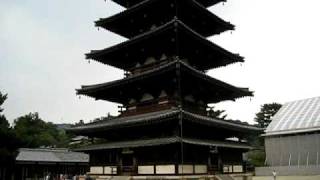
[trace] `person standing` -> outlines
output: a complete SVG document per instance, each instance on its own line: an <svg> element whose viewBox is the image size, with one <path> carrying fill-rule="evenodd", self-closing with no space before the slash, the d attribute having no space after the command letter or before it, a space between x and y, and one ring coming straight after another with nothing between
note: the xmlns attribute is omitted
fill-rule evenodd
<svg viewBox="0 0 320 180"><path fill-rule="evenodd" d="M273 170L272 174L273 176L273 180L276 180L276 176L277 174L275 170Z"/></svg>

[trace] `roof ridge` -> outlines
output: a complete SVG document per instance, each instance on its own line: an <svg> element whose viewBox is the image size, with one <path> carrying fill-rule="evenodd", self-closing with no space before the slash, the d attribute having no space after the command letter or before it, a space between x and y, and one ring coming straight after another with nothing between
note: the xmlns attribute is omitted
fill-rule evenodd
<svg viewBox="0 0 320 180"><path fill-rule="evenodd" d="M113 31L105 26L105 23L109 23L113 21L118 18L129 16L135 13L139 9L149 7L148 5L155 3L164 2L161 0L145 0L129 8L111 16L106 18L100 18L99 20L95 21L95 26L101 27L108 30L109 30ZM216 22L229 29L225 29L227 30L233 30L235 26L231 24L231 23L224 20L215 14L216 13L211 12L198 2L194 0L188 0L187 2L191 8L194 8L204 13L204 16L212 19ZM178 4L185 3L186 0L180 0L183 2L178 2ZM180 15L178 14L180 13L176 14L174 15ZM211 36L213 34L215 33L211 33ZM206 37L210 36L210 35L206 36Z"/></svg>
<svg viewBox="0 0 320 180"><path fill-rule="evenodd" d="M101 86L105 86L109 84L112 84L118 82L124 81L128 81L132 79L140 77L153 72L158 71L159 71L176 63L178 61L176 60L173 61L163 65L161 65L157 68L148 70L145 71L137 74L134 74L130 76L120 79L116 80L103 83L90 85L84 85L80 87L85 88L90 88L88 89L95 88L99 88ZM80 91L84 89L76 89L77 91L80 90ZM93 86L99 86L97 87L91 87Z"/></svg>
<svg viewBox="0 0 320 180"><path fill-rule="evenodd" d="M212 0L209 2L206 0L205 1L205 2L202 0L200 4L204 7L208 8L209 7L218 4L216 3L226 2L226 0L216 0L212 1ZM121 0L111 0L114 2L127 9L137 5L137 4L141 4L139 3L146 1L150 1L148 0L142 0L139 2L132 5L124 5L126 4L122 2L125 2Z"/></svg>
<svg viewBox="0 0 320 180"><path fill-rule="evenodd" d="M42 151L49 152L67 152L71 151L67 148L19 148L19 151L40 151L44 152Z"/></svg>
<svg viewBox="0 0 320 180"><path fill-rule="evenodd" d="M241 88L225 82L209 75L208 75L201 71L191 66L184 62L183 63L183 59L176 59L172 61L155 68L136 74L120 79L108 82L98 84L90 85L85 85L81 86L81 89L76 89L78 95L82 94L86 95L86 93L94 93L94 92L102 90L106 88L111 88L114 86L118 86L126 83L130 81L131 82L141 79L141 78L153 76L154 73L161 73L162 71L166 71L170 70L169 67L177 68L176 64L180 64L184 67L189 70L197 76L197 78L200 78L204 80L218 85L223 88L225 88L234 92L238 92L242 94L237 97L252 96L252 91L251 91L247 88Z"/></svg>
<svg viewBox="0 0 320 180"><path fill-rule="evenodd" d="M169 137L156 138L136 139L132 140L120 141L109 142L97 144L93 144L82 147L75 149L77 151L86 151L95 150L106 149L123 148L127 147L128 148L132 148L146 146L155 146L164 145L183 142L184 143L186 143L198 145L213 146L217 146L231 148L253 149L252 148L252 147L246 143L229 141L227 140L222 141L218 141L207 139L202 139L186 137L174 136L167 136Z"/></svg>
<svg viewBox="0 0 320 180"><path fill-rule="evenodd" d="M306 98L288 102L284 103L277 113L272 117L272 121L268 126L265 132L265 136L270 136L286 134L302 133L309 132L318 131L320 126L320 97L318 96L316 97Z"/></svg>
<svg viewBox="0 0 320 180"><path fill-rule="evenodd" d="M293 103L298 101L302 101L312 99L320 98L320 96L316 96L312 97L306 98L301 99L288 101L283 104L286 104Z"/></svg>
<svg viewBox="0 0 320 180"><path fill-rule="evenodd" d="M201 45L203 45L220 53L224 56L225 56L232 61L229 62L229 61L223 64L227 64L239 62L243 62L244 58L240 56L240 55L227 50L212 41L209 40L189 27L180 20L177 18L173 18L172 20L162 25L157 27L157 28L138 35L130 39L115 45L99 50L91 50L91 52L87 53L86 54L86 59L92 59L101 63L110 65L110 63L106 63L102 60L102 56L113 52L123 48L127 48L127 47L139 42L143 40L151 38L160 34L168 29L176 29L176 28L180 29L190 36L194 39L198 40ZM213 66L215 67L211 67L211 68L215 68L219 66ZM114 64L110 66L116 66ZM221 66L223 65L218 65Z"/></svg>
<svg viewBox="0 0 320 180"><path fill-rule="evenodd" d="M187 115L204 119L219 122L221 122L227 125L232 125L232 126L236 125L237 126L247 128L245 127L250 128L253 130L260 131L264 130L262 129L257 127L249 124L238 123L233 121L223 120L214 118L207 116L200 115L198 114L194 114L194 113L183 110L182 111L183 113Z"/></svg>
<svg viewBox="0 0 320 180"><path fill-rule="evenodd" d="M116 125L124 127L135 125L141 123L158 123L157 119L161 118L161 121L169 120L173 117L179 114L186 117L186 119L193 120L192 118L195 118L199 120L198 123L211 123L212 125L217 124L221 125L225 125L224 128L232 128L237 127L239 131L250 130L256 132L262 131L262 129L254 126L233 122L220 120L209 117L196 114L180 109L176 108L168 110L158 111L146 114L123 117L120 117L113 120L108 121L104 121L96 124L86 124L81 126L73 127L66 130L72 132L82 132L89 133L93 130L105 130Z"/></svg>
<svg viewBox="0 0 320 180"><path fill-rule="evenodd" d="M92 52L84 54L86 55L86 59L93 59L89 56L93 53L99 53L107 50L110 51L113 49L117 49L120 46L129 43L133 43L133 42L138 40L143 37L153 34L155 32L159 33L162 30L169 26L177 20L173 19L172 20L156 28L156 29L145 32L134 37L125 41L114 45L100 50L92 50L90 51ZM104 53L106 53L105 51Z"/></svg>
<svg viewBox="0 0 320 180"><path fill-rule="evenodd" d="M228 86L228 88L234 88L239 90L245 92L247 91L252 93L253 92L248 89L250 88L247 88L235 86L229 83L227 83L221 80L211 76L207 74L200 71L201 70L196 69L191 66L180 60L181 65L182 64L191 70L200 74L205 78L217 81L218 82L223 84L223 86Z"/></svg>
<svg viewBox="0 0 320 180"><path fill-rule="evenodd" d="M104 120L96 122L89 123L79 126L72 127L66 130L68 130L79 129L88 126L97 126L107 122L113 121L118 122L124 119L133 118L135 118L135 121L137 121L143 118L144 116L153 115L152 117L153 119L159 117L157 116L161 116L165 115L165 112L173 114L178 113L179 113L179 110L176 108L172 108L170 109L158 111L142 114L135 115L122 117L118 117L114 118L117 120L112 119L110 120ZM132 121L129 122L133 122L133 119ZM96 127L91 127L94 128Z"/></svg>

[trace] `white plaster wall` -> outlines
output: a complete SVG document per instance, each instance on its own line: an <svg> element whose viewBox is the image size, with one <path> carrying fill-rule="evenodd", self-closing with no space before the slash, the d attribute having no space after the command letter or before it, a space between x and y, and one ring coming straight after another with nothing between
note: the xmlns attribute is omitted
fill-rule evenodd
<svg viewBox="0 0 320 180"><path fill-rule="evenodd" d="M207 165L195 165L195 173L198 174L203 174L207 173Z"/></svg>
<svg viewBox="0 0 320 180"><path fill-rule="evenodd" d="M154 174L154 166L138 166L138 174Z"/></svg>
<svg viewBox="0 0 320 180"><path fill-rule="evenodd" d="M175 174L175 166L173 165L157 165L156 168L156 174Z"/></svg>
<svg viewBox="0 0 320 180"><path fill-rule="evenodd" d="M92 166L91 168L90 166L90 174L103 174L103 167L96 166Z"/></svg>
<svg viewBox="0 0 320 180"><path fill-rule="evenodd" d="M224 165L223 168L223 172L225 173L232 172L232 165Z"/></svg>
<svg viewBox="0 0 320 180"><path fill-rule="evenodd" d="M117 174L117 167L113 166L105 166L104 169L104 174Z"/></svg>
<svg viewBox="0 0 320 180"><path fill-rule="evenodd" d="M243 172L243 166L239 165L234 165L233 168L233 172L238 173Z"/></svg>
<svg viewBox="0 0 320 180"><path fill-rule="evenodd" d="M178 173L181 174L193 174L193 165L179 165L178 169Z"/></svg>

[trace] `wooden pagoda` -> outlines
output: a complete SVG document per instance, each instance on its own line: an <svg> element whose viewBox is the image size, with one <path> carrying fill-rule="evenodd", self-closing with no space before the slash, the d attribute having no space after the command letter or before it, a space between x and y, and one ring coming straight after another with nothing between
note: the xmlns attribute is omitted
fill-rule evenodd
<svg viewBox="0 0 320 180"><path fill-rule="evenodd" d="M86 55L87 58L125 70L125 77L119 80L95 85L83 86L77 90L77 94L89 96L99 100L104 100L122 104L120 113L118 117L71 128L69 132L94 138L100 138L100 143L96 143L77 149L90 154L90 174L103 175L170 175L244 172L242 154L251 148L244 139L251 133L259 133L260 129L247 124L234 121L228 121L210 117L207 111L208 104L228 100L234 100L241 97L252 96L252 92L245 88L236 87L206 75L205 71L237 62L243 62L243 57L230 52L207 40L206 37L211 36L229 30L233 30L234 26L211 13L205 8L225 0L112 0L128 9L111 17L100 19L95 22L96 26L101 27L130 39L122 43L105 49L92 51Z"/></svg>

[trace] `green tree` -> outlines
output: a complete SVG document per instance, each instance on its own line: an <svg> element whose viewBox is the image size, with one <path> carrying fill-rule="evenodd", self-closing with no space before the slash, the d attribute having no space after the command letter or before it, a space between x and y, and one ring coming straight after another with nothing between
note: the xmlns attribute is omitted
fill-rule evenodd
<svg viewBox="0 0 320 180"><path fill-rule="evenodd" d="M8 154L8 136L10 132L10 125L6 118L2 113L4 109L2 107L3 104L7 98L7 97L6 93L4 96L0 91L0 143L1 141L0 148L0 153L1 159L5 158Z"/></svg>
<svg viewBox="0 0 320 180"><path fill-rule="evenodd" d="M9 155L11 154L8 152L12 152L16 147L16 140L13 132L8 121L7 120L4 114L2 114L3 110L2 106L5 101L7 98L7 94L3 95L0 91L0 143L0 151L4 153L2 153L3 156L5 152L8 156Z"/></svg>
<svg viewBox="0 0 320 180"><path fill-rule="evenodd" d="M259 148L254 150L247 153L249 162L255 166L263 166L264 164L265 159L264 142L264 138L260 136L255 135L251 135L249 136L248 137L248 142L251 144L249 145ZM266 104L262 105L260 110L256 115L255 120L260 128L266 128L270 123L272 118L281 107L282 105L278 103L268 103L270 104Z"/></svg>
<svg viewBox="0 0 320 180"><path fill-rule="evenodd" d="M7 94L3 95L0 91L0 113L4 112L3 111L3 108L1 107L7 98Z"/></svg>
<svg viewBox="0 0 320 180"><path fill-rule="evenodd" d="M20 142L18 138L16 138L15 134L5 116L2 112L3 112L2 104L5 102L7 98L7 94L3 95L0 91L0 143L0 167L6 171L6 177L1 176L3 177L1 178L7 179L11 178L9 177L13 170L15 157L17 148L19 147L21 143Z"/></svg>
<svg viewBox="0 0 320 180"><path fill-rule="evenodd" d="M248 160L251 164L255 166L255 167L264 166L265 160L266 155L264 150L260 149L256 149L256 150L249 151L247 154L248 158Z"/></svg>
<svg viewBox="0 0 320 180"><path fill-rule="evenodd" d="M214 105L213 107L209 107L209 110L207 112L208 116L214 118L221 119L225 120L227 116L225 113L225 110L215 110L215 109Z"/></svg>
<svg viewBox="0 0 320 180"><path fill-rule="evenodd" d="M7 94L3 95L0 91L0 132L5 132L9 130L10 129L10 125L6 118L2 113L4 109L1 107L7 98Z"/></svg>
<svg viewBox="0 0 320 180"><path fill-rule="evenodd" d="M268 103L270 104L266 104L262 105L260 110L256 115L255 119L253 119L257 122L259 127L264 128L265 128L270 124L271 120L271 119L275 114L281 107L282 105L278 103Z"/></svg>
<svg viewBox="0 0 320 180"><path fill-rule="evenodd" d="M30 113L28 114L20 117L15 120L14 121L14 129L16 133L19 138L23 139L24 147L34 148L41 147L65 147L67 144L68 139L63 131L58 129L54 124L50 122L46 122L39 117L38 113Z"/></svg>

